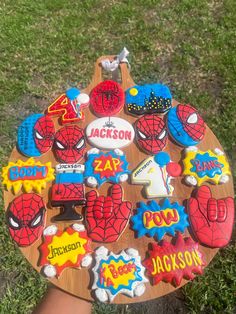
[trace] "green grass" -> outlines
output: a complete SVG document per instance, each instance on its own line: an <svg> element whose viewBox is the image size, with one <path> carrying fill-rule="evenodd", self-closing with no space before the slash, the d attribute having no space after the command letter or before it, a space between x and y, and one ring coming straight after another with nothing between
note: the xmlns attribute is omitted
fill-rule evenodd
<svg viewBox="0 0 236 314"><path fill-rule="evenodd" d="M236 173L236 117L235 91L236 87L236 56L235 52L236 4L234 0L215 1L191 0L177 0L97 1L60 0L42 1L23 0L11 1L2 0L0 10L0 38L1 42L0 55L0 125L1 135L0 158L1 164L5 165L15 141L16 130L21 120L32 112L42 111L49 102L71 85L86 86L91 77L95 60L101 55L118 53L125 45L131 53L130 58L133 79L138 83L162 81L170 86L175 98L186 103L190 102L198 108L212 129L217 135L229 156L234 170L234 178ZM29 313L46 290L46 282L28 264L14 246L9 238L4 221L4 212L0 211L0 313ZM189 313L234 313L236 305L236 272L235 261L236 249L234 244L222 250L207 269L204 275L184 288L185 298ZM94 311L101 313L117 312L118 308L111 306L97 306Z"/></svg>

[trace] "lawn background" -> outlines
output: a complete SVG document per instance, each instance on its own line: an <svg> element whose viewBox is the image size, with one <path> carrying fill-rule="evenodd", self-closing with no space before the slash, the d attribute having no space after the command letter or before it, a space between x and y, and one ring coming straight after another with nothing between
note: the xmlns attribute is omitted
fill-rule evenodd
<svg viewBox="0 0 236 314"><path fill-rule="evenodd" d="M235 179L236 165L236 106L235 101L236 79L236 4L235 0L216 1L190 0L167 0L155 1L147 0L125 1L82 1L50 0L46 1L20 0L11 1L1 0L0 11L0 124L0 165L6 165L11 150L15 144L17 126L30 113L43 111L51 101L70 86L86 87L93 72L93 64L99 56L106 54L117 54L125 45L130 52L130 61L132 68L132 75L136 83L162 82L168 84L175 98L185 103L191 103L198 108L210 127L217 135L230 159ZM35 305L44 293L46 288L46 281L38 275L24 259L9 238L5 223L4 211L0 210L0 313L30 313ZM174 313L236 313L236 254L235 241L230 246L222 250L206 270L205 275L190 283L183 289L185 306ZM148 313L149 303L142 306L129 308L97 305L94 309L94 313L117 313L121 310L130 313ZM172 313L170 308L164 313Z"/></svg>

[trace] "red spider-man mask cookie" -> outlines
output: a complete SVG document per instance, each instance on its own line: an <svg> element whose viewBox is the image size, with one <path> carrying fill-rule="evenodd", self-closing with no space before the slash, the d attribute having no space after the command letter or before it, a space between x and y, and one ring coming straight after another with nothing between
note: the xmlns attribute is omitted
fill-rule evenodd
<svg viewBox="0 0 236 314"><path fill-rule="evenodd" d="M141 149L142 149L148 153L153 154L155 154L162 150L163 150L166 145L167 139L167 132L166 128L165 123L162 118L156 115L145 115L136 121L135 125L136 137L137 142Z"/></svg>
<svg viewBox="0 0 236 314"><path fill-rule="evenodd" d="M55 133L55 129L54 124L52 120L49 116L42 116L42 117L38 119L34 127L34 138L35 144L37 148L42 154L45 153L52 147Z"/></svg>
<svg viewBox="0 0 236 314"><path fill-rule="evenodd" d="M70 163L75 163L79 161L83 156L85 148L86 147L84 133L83 129L80 128L76 126L66 126L57 131L55 135L54 146L54 151L56 158L59 162Z"/></svg>
<svg viewBox="0 0 236 314"><path fill-rule="evenodd" d="M28 246L35 242L42 234L45 222L45 206L43 200L39 195L32 193L23 194L14 199L10 205L7 212L7 218L9 229L11 236L16 243L20 246Z"/></svg>

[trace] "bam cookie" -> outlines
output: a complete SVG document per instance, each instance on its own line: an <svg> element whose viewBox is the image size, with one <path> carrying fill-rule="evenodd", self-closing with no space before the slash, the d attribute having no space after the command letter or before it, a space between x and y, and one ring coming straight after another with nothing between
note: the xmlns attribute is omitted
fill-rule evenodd
<svg viewBox="0 0 236 314"><path fill-rule="evenodd" d="M160 117L156 115L146 115L136 120L135 124L135 128L136 138L137 143L141 149L150 154L155 154L164 149L166 145L167 141L167 132L164 120Z"/></svg>
<svg viewBox="0 0 236 314"><path fill-rule="evenodd" d="M87 152L87 160L85 163L85 172L84 176L86 177L86 182L88 186L93 187L99 186L105 182L109 182L114 183L125 182L128 178L129 173L130 175L130 170L128 170L128 163L124 154L121 150L117 149L104 153L95 148L93 148Z"/></svg>
<svg viewBox="0 0 236 314"><path fill-rule="evenodd" d="M164 152L160 152L154 156L152 156L146 159L132 172L131 176L131 180L132 184L141 184L145 186L146 198L164 197L172 195L174 189L170 182L172 178L180 176L181 172L181 168L179 164L171 161L169 154Z"/></svg>
<svg viewBox="0 0 236 314"><path fill-rule="evenodd" d="M141 86L137 85L130 88L126 90L126 105L127 112L131 114L138 115L157 113L165 113L171 108L172 96L168 87L164 85L160 84L149 84Z"/></svg>
<svg viewBox="0 0 236 314"><path fill-rule="evenodd" d="M60 275L65 268L70 267L74 267L78 268L82 267L86 267L90 265L92 261L92 256L88 254L92 252L90 245L91 241L88 237L84 226L80 224L74 224L63 231L58 230L55 225L51 225L46 228L43 232L43 242L39 248L40 254L40 260L39 262L40 266L43 266L43 272L46 276L51 278Z"/></svg>
<svg viewBox="0 0 236 314"><path fill-rule="evenodd" d="M205 182L210 182L216 184L224 183L228 182L229 178L231 174L228 162L225 155L221 150L217 148L213 150L203 151L199 150L197 147L193 146L185 149L185 157L183 161L184 168L183 175L185 175L185 182L190 185L196 186L200 186Z"/></svg>
<svg viewBox="0 0 236 314"><path fill-rule="evenodd" d="M146 267L148 276L150 276L153 285L155 285L162 281L169 283L175 286L179 286L183 278L187 280L191 280L195 278L195 274L203 274L203 267L205 264L202 253L199 250L199 245L190 238L183 238L181 234L178 234L176 241L174 245L167 241L163 240L161 245L156 243L152 243L152 248L148 252L149 256L143 263Z"/></svg>
<svg viewBox="0 0 236 314"><path fill-rule="evenodd" d="M180 205L176 202L171 204L167 198L166 198L161 206L154 201L152 201L147 204L140 202L136 214L132 216L131 220L133 224L132 229L137 232L137 237L139 238L145 235L156 237L158 241L162 240L162 239L166 233L174 237L177 230L183 233L185 229L189 226L188 220L188 216L185 212L184 207Z"/></svg>
<svg viewBox="0 0 236 314"><path fill-rule="evenodd" d="M2 173L3 183L6 187L9 192L12 188L14 194L17 194L23 186L24 191L28 193L33 190L38 193L41 193L41 189L46 188L46 183L54 180L54 170L51 166L51 162L46 162L48 163L43 164L39 161L35 162L34 158L29 158L26 162L19 160L15 163L10 161L7 166L3 168Z"/></svg>
<svg viewBox="0 0 236 314"><path fill-rule="evenodd" d="M167 125L169 133L176 142L182 146L186 147L196 145L204 138L205 132L206 127L204 121L195 108L189 105L178 104L177 106L172 108L169 112L167 118Z"/></svg>
<svg viewBox="0 0 236 314"><path fill-rule="evenodd" d="M108 249L103 246L95 250L95 256L96 264L93 269L94 278L94 282L92 288L95 292L95 295L98 300L102 302L112 301L119 294L124 294L131 297L140 296L145 292L145 283L148 282L144 274L144 268L141 263L141 258L137 250L131 248L124 250L119 254L115 254L112 252L108 253Z"/></svg>
<svg viewBox="0 0 236 314"><path fill-rule="evenodd" d="M187 204L190 224L195 237L200 243L213 248L216 247L222 247L226 246L229 242L231 238L234 221L234 199L230 197L219 199L213 198L210 188L204 185L195 190L192 197L188 200Z"/></svg>

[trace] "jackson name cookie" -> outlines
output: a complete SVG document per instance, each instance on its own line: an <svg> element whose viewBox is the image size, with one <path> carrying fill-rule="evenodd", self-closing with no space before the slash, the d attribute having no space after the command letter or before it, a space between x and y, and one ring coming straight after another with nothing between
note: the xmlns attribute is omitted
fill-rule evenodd
<svg viewBox="0 0 236 314"><path fill-rule="evenodd" d="M206 127L204 121L196 109L189 105L179 104L177 106L172 108L168 113L167 118L167 125L169 133L174 140L180 145L186 147L196 145L204 138L205 132Z"/></svg>
<svg viewBox="0 0 236 314"><path fill-rule="evenodd" d="M141 86L137 85L130 88L126 90L126 104L125 104L127 112L134 115L139 115L157 113L165 113L171 108L172 96L169 89L166 85L158 84L149 84Z"/></svg>
<svg viewBox="0 0 236 314"><path fill-rule="evenodd" d="M93 148L87 152L87 160L85 163L85 171L84 175L86 179L87 186L94 187L99 186L105 182L117 183L124 182L127 180L131 170L128 170L128 163L124 154L121 150L117 149L110 151L106 153L102 152L95 148Z"/></svg>
<svg viewBox="0 0 236 314"><path fill-rule="evenodd" d="M190 237L184 239L181 234L178 234L175 244L173 244L167 241L163 240L160 245L156 243L152 243L152 248L148 252L149 256L143 263L146 267L148 276L150 277L153 285L155 285L162 281L169 283L175 286L179 286L183 278L187 280L191 280L195 278L195 274L202 274L205 263L202 253L199 251L199 247L198 243L193 241Z"/></svg>
<svg viewBox="0 0 236 314"><path fill-rule="evenodd" d="M51 166L51 161L44 164L39 161L35 161L34 158L31 158L26 161L19 160L15 163L10 161L7 166L3 168L2 173L3 183L6 187L9 192L12 188L14 194L17 194L23 186L23 190L28 193L33 190L37 193L41 193L42 189L46 188L46 184L54 179L54 170Z"/></svg>
<svg viewBox="0 0 236 314"><path fill-rule="evenodd" d="M139 238L145 235L152 237L156 237L157 241L163 240L162 239L166 233L174 237L176 232L179 231L183 233L185 229L189 226L188 220L188 216L185 212L185 208L176 202L171 204L167 197L161 205L157 204L154 200L146 204L144 202L140 202L135 215L133 215L131 219L132 223L132 229L137 232L137 237Z"/></svg>
<svg viewBox="0 0 236 314"><path fill-rule="evenodd" d="M141 184L145 186L145 193L147 198L164 197L172 195L174 189L170 182L172 178L180 176L181 172L181 168L179 164L171 161L168 153L164 152L159 152L159 153L146 159L132 172L131 176L131 180L132 184Z"/></svg>
<svg viewBox="0 0 236 314"><path fill-rule="evenodd" d="M183 174L185 177L185 182L190 185L196 186L200 186L205 182L210 182L214 184L219 184L228 182L229 178L231 174L228 162L224 153L220 149L216 148L214 150L200 151L196 146L192 146L185 149L185 157L183 160L184 169Z"/></svg>
<svg viewBox="0 0 236 314"><path fill-rule="evenodd" d="M92 258L90 254L92 251L90 245L91 241L88 237L84 226L80 224L73 224L72 226L68 227L63 231L58 230L57 226L53 225L48 226L43 232L43 242L39 248L40 254L40 260L39 262L40 266L43 266L43 272L45 276L50 278L55 277L60 275L65 268L70 267L80 268L89 266L92 262Z"/></svg>
<svg viewBox="0 0 236 314"><path fill-rule="evenodd" d="M96 264L92 270L94 275L94 282L92 288L94 291L97 299L102 302L112 302L115 297L119 294L124 294L130 297L141 296L145 291L145 283L148 281L144 274L145 269L141 263L141 258L138 251L131 248L124 250L119 254L115 254L112 252L109 253L107 248L103 246L95 250L95 256Z"/></svg>

